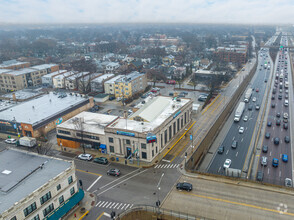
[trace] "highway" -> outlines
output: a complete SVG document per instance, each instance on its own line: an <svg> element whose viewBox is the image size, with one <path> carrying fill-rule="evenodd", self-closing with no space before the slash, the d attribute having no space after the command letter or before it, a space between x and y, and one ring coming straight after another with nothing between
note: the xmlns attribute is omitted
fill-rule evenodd
<svg viewBox="0 0 294 220"><path fill-rule="evenodd" d="M248 87L254 88L251 99L246 103L245 110L243 114L242 119L238 122L234 122L233 120L236 108L234 109L225 126L228 127L228 131L225 136L220 146L224 146L225 150L224 153L220 154L216 151L212 160L208 167L207 172L221 175L225 174L225 170L223 168L224 163L226 159L231 159L232 162L230 167L236 169L242 170L248 150L250 144L252 140L252 136L254 132L258 132L255 129L257 124L257 120L260 110L255 109L256 105L261 106L265 93L266 86L269 84L265 82L266 78L268 80L270 75L271 69L265 68L264 65L266 63L270 60L268 52L264 51L265 52L259 52L259 61L257 71ZM231 146L235 139L238 143L237 148L233 149ZM239 134L239 128L244 126L245 130L243 134ZM244 116L248 116L248 121L243 120ZM242 96L239 102L244 100L244 96ZM255 97L257 101L253 101L253 97ZM249 110L249 106L252 106L252 110Z"/></svg>
<svg viewBox="0 0 294 220"><path fill-rule="evenodd" d="M270 98L271 100L268 113L266 123L270 122L273 124L271 126L267 125L265 131L266 132L270 133L270 138L266 138L263 136L263 145L268 146L268 152L261 151L259 164L258 171L262 172L264 176L263 181L269 183L280 185L285 185L285 178L290 178L292 181L292 162L291 143L286 143L284 139L286 136L290 137L291 131L291 122L290 124L291 117L288 119L283 118L283 114L286 113L289 115L289 106L285 106L284 102L293 94L289 91L292 91L292 81L289 55L286 50L280 50L277 56L273 81L271 88ZM279 161L278 167L273 167L272 162L273 158L277 158ZM267 158L268 162L267 166L262 166L261 161L263 157ZM282 37L281 41L281 45L287 46L287 42L286 37ZM285 154L289 157L287 162L282 160L282 155ZM279 138L279 144L274 144L274 138ZM291 88L285 88L285 82L289 82L289 85ZM284 128L285 124L289 125L288 126L288 130ZM276 122L280 121L280 125ZM279 76L283 73L282 77ZM280 115L278 118L278 113Z"/></svg>

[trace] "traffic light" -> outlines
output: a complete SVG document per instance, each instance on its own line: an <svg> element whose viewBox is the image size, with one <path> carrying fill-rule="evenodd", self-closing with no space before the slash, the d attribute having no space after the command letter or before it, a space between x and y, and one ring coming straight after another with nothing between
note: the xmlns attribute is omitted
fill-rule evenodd
<svg viewBox="0 0 294 220"><path fill-rule="evenodd" d="M113 210L111 213L111 217L113 220L116 214Z"/></svg>
<svg viewBox="0 0 294 220"><path fill-rule="evenodd" d="M156 200L156 206L159 207L161 203L159 199L157 202Z"/></svg>

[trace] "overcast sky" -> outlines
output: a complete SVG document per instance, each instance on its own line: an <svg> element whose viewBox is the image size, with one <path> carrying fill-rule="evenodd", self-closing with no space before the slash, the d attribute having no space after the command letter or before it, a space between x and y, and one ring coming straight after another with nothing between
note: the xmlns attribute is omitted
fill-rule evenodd
<svg viewBox="0 0 294 220"><path fill-rule="evenodd" d="M113 23L122 22L126 23L131 22L165 22L174 23L178 22L201 23L227 23L272 24L290 24L294 23L294 0L0 0L0 23L11 23Z"/></svg>

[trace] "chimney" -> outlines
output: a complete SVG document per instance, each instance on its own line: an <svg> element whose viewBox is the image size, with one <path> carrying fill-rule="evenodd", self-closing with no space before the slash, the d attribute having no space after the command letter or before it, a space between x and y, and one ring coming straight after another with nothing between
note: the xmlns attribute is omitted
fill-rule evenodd
<svg viewBox="0 0 294 220"><path fill-rule="evenodd" d="M16 101L16 97L15 93L12 93L13 101Z"/></svg>

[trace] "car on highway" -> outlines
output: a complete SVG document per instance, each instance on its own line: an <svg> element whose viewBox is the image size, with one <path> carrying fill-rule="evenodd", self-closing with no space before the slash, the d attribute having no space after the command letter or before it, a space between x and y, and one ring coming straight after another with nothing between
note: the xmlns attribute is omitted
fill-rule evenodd
<svg viewBox="0 0 294 220"><path fill-rule="evenodd" d="M275 103L272 103L271 106L273 108L275 108Z"/></svg>
<svg viewBox="0 0 294 220"><path fill-rule="evenodd" d="M268 146L267 145L263 145L262 147L262 151L263 153L267 153L268 151Z"/></svg>
<svg viewBox="0 0 294 220"><path fill-rule="evenodd" d="M276 120L276 125L279 126L280 126L281 122L281 120L279 119Z"/></svg>
<svg viewBox="0 0 294 220"><path fill-rule="evenodd" d="M93 162L106 165L108 164L108 159L104 157L96 157L98 158L94 158Z"/></svg>
<svg viewBox="0 0 294 220"><path fill-rule="evenodd" d="M289 178L285 178L285 186L290 187L292 187L292 180Z"/></svg>
<svg viewBox="0 0 294 220"><path fill-rule="evenodd" d="M281 140L277 137L274 138L274 143L275 145L279 145L280 141Z"/></svg>
<svg viewBox="0 0 294 220"><path fill-rule="evenodd" d="M239 129L239 133L242 134L243 134L245 129L243 128L245 127L240 127Z"/></svg>
<svg viewBox="0 0 294 220"><path fill-rule="evenodd" d="M288 162L288 155L286 154L282 154L282 161L284 162Z"/></svg>
<svg viewBox="0 0 294 220"><path fill-rule="evenodd" d="M280 100L282 99L282 95L280 93L278 96L279 101Z"/></svg>
<svg viewBox="0 0 294 220"><path fill-rule="evenodd" d="M288 119L288 113L284 113L283 116L284 119Z"/></svg>
<svg viewBox="0 0 294 220"><path fill-rule="evenodd" d="M253 97L252 100L254 102L256 102L257 98L256 100L256 97Z"/></svg>
<svg viewBox="0 0 294 220"><path fill-rule="evenodd" d="M268 127L271 127L272 126L272 122L268 121L267 124Z"/></svg>
<svg viewBox="0 0 294 220"><path fill-rule="evenodd" d="M257 104L255 107L256 110L259 110L260 109L260 105Z"/></svg>
<svg viewBox="0 0 294 220"><path fill-rule="evenodd" d="M81 160L85 160L90 161L92 160L92 155L90 154L81 154L77 157Z"/></svg>
<svg viewBox="0 0 294 220"><path fill-rule="evenodd" d="M254 91L259 92L259 88L255 88L257 89Z"/></svg>
<svg viewBox="0 0 294 220"><path fill-rule="evenodd" d="M277 158L273 158L272 163L273 168L274 167L278 167L279 164L279 160Z"/></svg>
<svg viewBox="0 0 294 220"><path fill-rule="evenodd" d="M275 96L273 94L271 98L273 100L275 100Z"/></svg>
<svg viewBox="0 0 294 220"><path fill-rule="evenodd" d="M121 174L120 170L116 168L113 168L107 171L107 175L118 176L122 175Z"/></svg>
<svg viewBox="0 0 294 220"><path fill-rule="evenodd" d="M224 146L223 145L218 148L218 153L221 154L224 152Z"/></svg>
<svg viewBox="0 0 294 220"><path fill-rule="evenodd" d="M288 99L285 99L284 104L284 106L288 107L289 103Z"/></svg>
<svg viewBox="0 0 294 220"><path fill-rule="evenodd" d="M277 114L276 112L276 117L280 118L281 114L278 112Z"/></svg>
<svg viewBox="0 0 294 220"><path fill-rule="evenodd" d="M236 149L238 144L238 143L235 139L232 143L231 147L234 149Z"/></svg>
<svg viewBox="0 0 294 220"><path fill-rule="evenodd" d="M263 166L267 166L267 157L263 156L261 160L261 165Z"/></svg>
<svg viewBox="0 0 294 220"><path fill-rule="evenodd" d="M225 168L229 168L231 164L231 160L230 159L226 159L223 166L224 170Z"/></svg>
<svg viewBox="0 0 294 220"><path fill-rule="evenodd" d="M283 119L284 124L285 123L288 123L288 119Z"/></svg>
<svg viewBox="0 0 294 220"><path fill-rule="evenodd" d="M284 141L286 142L284 143L289 143L290 141L290 137L289 136L285 136Z"/></svg>
<svg viewBox="0 0 294 220"><path fill-rule="evenodd" d="M257 173L256 180L258 181L262 181L263 179L263 172L262 171L258 171Z"/></svg>
<svg viewBox="0 0 294 220"><path fill-rule="evenodd" d="M8 138L10 139L6 139L5 142L5 143L12 144L16 144L17 140L12 138Z"/></svg>
<svg viewBox="0 0 294 220"><path fill-rule="evenodd" d="M243 121L246 121L244 122L248 121L248 116L246 114L243 119Z"/></svg>
<svg viewBox="0 0 294 220"><path fill-rule="evenodd" d="M287 130L288 128L288 123L284 123L283 126L283 128Z"/></svg>
<svg viewBox="0 0 294 220"><path fill-rule="evenodd" d="M184 190L188 191L188 192L192 190L193 188L192 184L185 182L181 183L177 183L176 188L178 190Z"/></svg>
<svg viewBox="0 0 294 220"><path fill-rule="evenodd" d="M265 138L268 139L270 138L270 133L268 132L265 133Z"/></svg>
<svg viewBox="0 0 294 220"><path fill-rule="evenodd" d="M252 104L251 106L250 104L248 107L248 111L249 109L251 111L253 108Z"/></svg>

